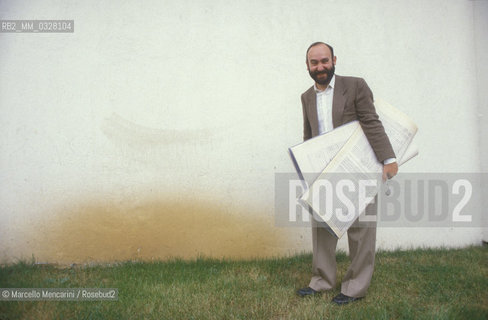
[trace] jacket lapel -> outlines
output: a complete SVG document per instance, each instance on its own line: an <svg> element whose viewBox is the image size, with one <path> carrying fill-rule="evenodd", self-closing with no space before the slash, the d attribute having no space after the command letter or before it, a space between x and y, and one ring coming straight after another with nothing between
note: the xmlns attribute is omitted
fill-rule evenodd
<svg viewBox="0 0 488 320"><path fill-rule="evenodd" d="M346 89L341 76L335 75L335 85L333 99L332 113L332 117L333 127L335 128L343 124L342 121L346 98L345 93L346 93Z"/></svg>
<svg viewBox="0 0 488 320"><path fill-rule="evenodd" d="M309 122L311 127L312 133L313 136L318 135L318 118L317 111L316 94L313 86L308 90L307 97L307 104L306 104L308 109L307 112L309 118Z"/></svg>

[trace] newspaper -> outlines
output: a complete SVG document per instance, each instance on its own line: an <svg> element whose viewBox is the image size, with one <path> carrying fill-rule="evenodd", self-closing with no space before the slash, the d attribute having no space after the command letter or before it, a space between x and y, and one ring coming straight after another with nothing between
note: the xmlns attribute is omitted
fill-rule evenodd
<svg viewBox="0 0 488 320"><path fill-rule="evenodd" d="M378 180L382 173L383 165L377 161L375 154L364 133L358 121L354 121L293 147L289 148L290 155L299 176L305 184L305 192L299 199L299 203L311 209L316 217L325 222L332 232L339 238L343 235L379 191L381 185L380 183L363 190L356 187L355 193L350 198L355 200L351 203L329 200L325 206L323 200L324 181L332 181L337 178L337 173L341 173L343 178L349 178L354 181L365 181ZM418 149L412 142L417 131L417 127L408 116L382 100L377 100L374 105L391 143L400 166L418 154ZM328 205L333 201L334 205Z"/></svg>
<svg viewBox="0 0 488 320"><path fill-rule="evenodd" d="M318 177L339 151L346 143L360 125L358 121L353 121L339 127L329 132L310 139L293 147L289 148L289 152L300 179L305 182L305 188L307 189Z"/></svg>

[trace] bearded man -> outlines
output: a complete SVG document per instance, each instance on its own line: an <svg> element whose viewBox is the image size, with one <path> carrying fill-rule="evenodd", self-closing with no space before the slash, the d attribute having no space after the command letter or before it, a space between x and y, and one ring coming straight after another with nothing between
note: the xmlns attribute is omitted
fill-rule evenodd
<svg viewBox="0 0 488 320"><path fill-rule="evenodd" d="M327 132L339 126L352 121L358 120L379 162L383 164L383 179L390 179L398 173L398 167L392 147L374 107L372 93L365 81L361 78L335 75L335 67L337 59L331 46L323 42L315 42L307 49L306 56L307 69L315 84L301 95L303 114L303 139L307 140L313 137ZM374 268L376 233L376 225L360 226L356 220L348 231L349 252L351 263L342 281L341 293L333 298L333 302L340 305L363 299L370 284ZM335 257L337 243L338 239L312 218L313 263L312 268L313 275L308 287L297 290L298 295L302 297L316 295L324 291L333 289L336 284L337 267ZM366 214L376 214L377 209L376 204L372 203L366 207Z"/></svg>

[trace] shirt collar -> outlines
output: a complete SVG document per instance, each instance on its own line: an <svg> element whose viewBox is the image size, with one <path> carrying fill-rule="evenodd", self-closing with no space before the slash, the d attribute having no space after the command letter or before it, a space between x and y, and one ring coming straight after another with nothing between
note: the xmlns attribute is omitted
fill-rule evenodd
<svg viewBox="0 0 488 320"><path fill-rule="evenodd" d="M322 91L317 88L315 82L314 85L314 89L316 93L320 93L324 92L328 89L330 89L328 88L334 89L335 85L335 76L334 74L328 86L325 90Z"/></svg>

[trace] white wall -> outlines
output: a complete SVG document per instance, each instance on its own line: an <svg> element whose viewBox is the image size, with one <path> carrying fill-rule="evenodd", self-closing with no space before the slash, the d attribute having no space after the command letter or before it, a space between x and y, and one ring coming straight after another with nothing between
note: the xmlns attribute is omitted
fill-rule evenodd
<svg viewBox="0 0 488 320"><path fill-rule="evenodd" d="M311 249L309 229L274 227L274 173L294 171L286 149L302 140L300 94L312 84L304 64L306 47L315 40L331 42L338 58L336 73L365 77L374 93L410 115L421 128L416 139L422 153L402 170L413 172L476 172L480 170L476 64L472 1L457 0L415 1L237 1L144 1L138 2L100 1L67 2L50 0L46 1L1 1L0 19L75 19L74 34L0 34L0 257L3 261L34 256L40 261L60 262L164 258L170 256L194 257L200 255L248 257L284 254ZM439 245L458 246L480 242L481 230L433 229L425 236L424 229L379 229L378 244L381 248Z"/></svg>
<svg viewBox="0 0 488 320"><path fill-rule="evenodd" d="M480 167L482 173L488 172L488 127L485 125L488 117L488 92L485 88L488 83L488 38L485 31L488 30L488 1L478 0L475 1L473 10L474 14L475 42L476 68L476 73L478 85L478 105L479 125ZM488 190L484 189L484 201L481 206L483 211L481 213L484 217L484 226L483 241L488 242L488 215L485 213L488 206Z"/></svg>

